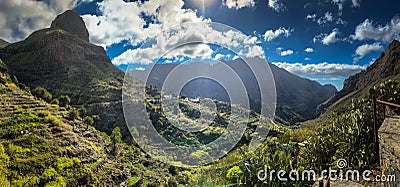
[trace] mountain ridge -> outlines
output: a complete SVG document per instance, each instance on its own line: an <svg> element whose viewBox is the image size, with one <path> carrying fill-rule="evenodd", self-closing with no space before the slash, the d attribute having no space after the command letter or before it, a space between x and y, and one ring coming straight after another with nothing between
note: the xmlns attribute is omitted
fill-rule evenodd
<svg viewBox="0 0 400 187"><path fill-rule="evenodd" d="M382 53L378 59L364 70L345 79L343 89L338 92L336 92L334 96L328 100L319 107L322 112L332 105L338 105L343 106L338 101L343 98L352 94L358 95L359 91L366 89L379 83L383 80L393 77L400 74L400 42L394 39L388 46L386 50Z"/></svg>
<svg viewBox="0 0 400 187"><path fill-rule="evenodd" d="M61 29L77 36L83 39L88 42L89 42L89 33L83 20L75 10L68 10L63 13L57 16L53 22L52 21L50 29Z"/></svg>
<svg viewBox="0 0 400 187"><path fill-rule="evenodd" d="M0 39L0 48L6 47L6 46L10 44L10 43L2 39Z"/></svg>
<svg viewBox="0 0 400 187"><path fill-rule="evenodd" d="M83 21L75 11L66 11L54 20L51 28L42 29L31 34L25 40L11 44L5 47L0 49L0 57L7 66L11 74L16 76L21 83L25 84L33 89L37 87L43 87L48 90L56 97L63 95L68 95L72 101L72 105L77 106L86 107L90 115L99 115L100 121L95 126L100 130L110 133L115 126L120 126L124 136L128 137L129 133L123 120L121 99L122 95L122 84L124 76L124 72L116 68L111 62L105 51L102 47L89 43L86 36L86 28ZM73 31L69 32L62 29L71 29L74 28L82 28L79 32ZM67 22L72 19L72 22L63 26L59 24ZM78 34L84 32L81 36Z"/></svg>
<svg viewBox="0 0 400 187"><path fill-rule="evenodd" d="M316 117L316 112L317 106L332 96L337 89L331 85L321 85L315 81L299 77L291 73L272 64L269 64L271 70L275 81L277 100L277 119L284 123L291 124ZM217 70L224 62L235 71L241 79L245 86L248 94L250 95L250 105L253 110L260 111L260 93L257 82L253 74L245 63L268 63L259 57L243 60L239 59L231 61L225 61L212 65L212 69ZM209 79L191 81L182 88L182 94L192 97L201 97L216 98L223 101L229 101L229 97L222 86ZM177 64L158 64L152 69L152 73L148 82L160 88L163 80L167 77L169 72L177 66ZM136 78L141 80L145 79L146 71L135 70ZM230 80L234 80L233 77L229 77L227 72L217 72L215 73L227 75L225 82ZM206 67L187 68L190 69L206 69ZM185 66L198 66L198 64L185 64ZM205 64L202 66L211 66Z"/></svg>

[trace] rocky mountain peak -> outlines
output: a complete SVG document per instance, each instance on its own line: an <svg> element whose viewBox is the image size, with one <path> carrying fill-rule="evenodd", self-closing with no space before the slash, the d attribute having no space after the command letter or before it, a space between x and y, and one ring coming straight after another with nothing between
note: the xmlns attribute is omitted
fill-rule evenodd
<svg viewBox="0 0 400 187"><path fill-rule="evenodd" d="M321 108L326 108L328 107L343 97L355 91L363 90L376 84L383 80L400 74L400 42L394 39L388 46L386 50L380 56L377 60L366 69L356 74L351 76L344 81L344 85L342 90L338 92L324 104Z"/></svg>
<svg viewBox="0 0 400 187"><path fill-rule="evenodd" d="M389 51L400 47L400 42L396 40L393 40L389 45L387 50L389 50Z"/></svg>
<svg viewBox="0 0 400 187"><path fill-rule="evenodd" d="M51 27L53 29L61 29L68 32L72 34L74 34L83 39L86 41L89 41L89 34L85 24L83 20L75 10L68 10L63 13L57 16L55 20L52 22Z"/></svg>

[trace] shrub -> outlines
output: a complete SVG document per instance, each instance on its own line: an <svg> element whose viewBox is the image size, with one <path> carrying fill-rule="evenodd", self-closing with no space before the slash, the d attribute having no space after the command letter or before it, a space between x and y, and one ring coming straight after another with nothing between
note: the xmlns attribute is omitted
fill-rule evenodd
<svg viewBox="0 0 400 187"><path fill-rule="evenodd" d="M240 168L239 166L234 166L232 167L227 171L226 178L233 182L237 182L240 178L242 176L243 172Z"/></svg>
<svg viewBox="0 0 400 187"><path fill-rule="evenodd" d="M82 118L87 112L87 109L84 107L80 107L78 110L78 111Z"/></svg>
<svg viewBox="0 0 400 187"><path fill-rule="evenodd" d="M83 121L87 126L86 130L87 129L90 127L88 126L92 126L94 123L94 119L92 117L88 116L86 116L83 120Z"/></svg>
<svg viewBox="0 0 400 187"><path fill-rule="evenodd" d="M32 94L38 98L42 99L47 102L50 102L52 98L52 97L51 93L46 90L46 89L42 87L38 87L34 89L32 93Z"/></svg>
<svg viewBox="0 0 400 187"><path fill-rule="evenodd" d="M58 98L54 98L50 103L52 104L59 105L59 103L60 103Z"/></svg>
<svg viewBox="0 0 400 187"><path fill-rule="evenodd" d="M111 134L112 148L112 152L115 157L117 157L119 153L120 145L118 144L122 143L122 138L121 140L122 136L120 130L120 128L119 127L115 127Z"/></svg>
<svg viewBox="0 0 400 187"><path fill-rule="evenodd" d="M75 163L76 161L73 159L72 159L65 157L60 157L58 158L57 159L57 166L58 170L62 171L66 168L68 168L72 167Z"/></svg>
<svg viewBox="0 0 400 187"><path fill-rule="evenodd" d="M69 110L68 117L69 119L74 120L79 118L79 114L78 110L74 109L76 108L72 108Z"/></svg>
<svg viewBox="0 0 400 187"><path fill-rule="evenodd" d="M61 96L58 98L59 102L59 106L64 107L66 107L70 104L71 100L69 96L62 95L64 96Z"/></svg>

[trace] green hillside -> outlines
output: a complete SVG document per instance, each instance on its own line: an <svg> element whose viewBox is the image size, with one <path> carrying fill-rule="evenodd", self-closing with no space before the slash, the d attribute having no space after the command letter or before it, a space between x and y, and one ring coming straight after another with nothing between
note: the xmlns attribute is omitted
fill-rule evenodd
<svg viewBox="0 0 400 187"><path fill-rule="evenodd" d="M87 32L82 19L75 11L68 11L58 17L53 23L51 28L36 31L23 41L8 45L7 47L0 49L0 57L7 65L11 73L17 77L20 82L30 87L32 90L37 87L43 87L48 90L56 97L63 95L67 95L71 98L73 107L85 107L90 115L99 115L99 120L95 127L100 130L109 133L114 127L119 126L124 137L127 138L129 134L122 115L121 92L124 73L113 66L109 58L102 47L91 44L85 36Z"/></svg>
<svg viewBox="0 0 400 187"><path fill-rule="evenodd" d="M390 80L396 81L400 81L400 41L394 40L387 48L385 52L371 65L365 70L350 77L344 81L344 88L322 104L320 105L320 109L323 113L316 119L307 121L303 123L306 127L315 128L325 124L328 120L330 115L343 112L347 106L351 105L352 100L364 98L368 96L369 90L379 86L384 83Z"/></svg>
<svg viewBox="0 0 400 187"><path fill-rule="evenodd" d="M87 116L74 116L76 109L69 106L61 107L55 104L50 104L31 95L29 90L24 86L13 81L5 70L1 70L0 76L0 176L1 186L116 186L121 184L132 185L136 183L149 184L176 184L175 178L169 174L168 167L149 158L137 148L128 145L122 142L120 133L117 127L112 134L108 135L97 130L86 120Z"/></svg>

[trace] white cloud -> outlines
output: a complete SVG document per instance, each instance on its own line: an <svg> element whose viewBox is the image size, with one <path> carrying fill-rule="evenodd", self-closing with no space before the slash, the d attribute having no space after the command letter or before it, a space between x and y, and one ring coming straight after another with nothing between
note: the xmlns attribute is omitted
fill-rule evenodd
<svg viewBox="0 0 400 187"><path fill-rule="evenodd" d="M311 20L316 21L316 14L310 14L306 16L307 21L308 20Z"/></svg>
<svg viewBox="0 0 400 187"><path fill-rule="evenodd" d="M338 39L339 31L336 27L335 30L334 28L330 34L320 34L314 37L313 40L314 43L319 42L320 42L325 45L329 45L337 42L341 40L339 37Z"/></svg>
<svg viewBox="0 0 400 187"><path fill-rule="evenodd" d="M332 22L333 21L333 17L331 12L327 12L323 15L325 16L320 17L317 21L318 24L320 25L324 25L328 23L328 22Z"/></svg>
<svg viewBox="0 0 400 187"><path fill-rule="evenodd" d="M308 49L307 47L304 51L308 53L310 53L314 52L314 49L309 47Z"/></svg>
<svg viewBox="0 0 400 187"><path fill-rule="evenodd" d="M334 43L336 43L338 40L337 36L338 34L338 30L336 29L337 30L333 30L330 34L323 38L322 42L324 45L328 45Z"/></svg>
<svg viewBox="0 0 400 187"><path fill-rule="evenodd" d="M307 57L303 60L308 61L312 60L308 57Z"/></svg>
<svg viewBox="0 0 400 187"><path fill-rule="evenodd" d="M48 27L57 15L68 9L74 8L80 1L76 0L51 0L45 1L23 0L25 1L17 0L0 0L0 36L4 39L8 41L13 42L19 41L24 39L30 34L34 31Z"/></svg>
<svg viewBox="0 0 400 187"><path fill-rule="evenodd" d="M216 54L214 58L213 59L218 61L219 60L220 60L226 56L222 54Z"/></svg>
<svg viewBox="0 0 400 187"><path fill-rule="evenodd" d="M384 26L376 24L372 21L368 19L367 19L362 23L357 26L355 30L355 34L351 36L352 39L359 40L372 40L385 42L389 42L394 39L399 39L400 29L400 17L393 17L389 23L388 23Z"/></svg>
<svg viewBox="0 0 400 187"><path fill-rule="evenodd" d="M264 40L269 41L270 41L282 35L286 37L286 38L290 36L290 35L293 30L292 28L291 30L284 28L280 28L274 31L272 30L268 30L264 33L263 37L264 35Z"/></svg>
<svg viewBox="0 0 400 187"><path fill-rule="evenodd" d="M145 68L141 67L139 67L134 70L142 71L145 71Z"/></svg>
<svg viewBox="0 0 400 187"><path fill-rule="evenodd" d="M280 12L285 10L286 8L286 7L282 2L281 4L280 0L269 0L268 2L268 6L273 9L277 12Z"/></svg>
<svg viewBox="0 0 400 187"><path fill-rule="evenodd" d="M362 0L352 0L352 6L355 7L360 7L360 1Z"/></svg>
<svg viewBox="0 0 400 187"><path fill-rule="evenodd" d="M292 50L288 50L280 52L281 57L282 56L286 56L291 55L295 52Z"/></svg>
<svg viewBox="0 0 400 187"><path fill-rule="evenodd" d="M163 57L170 58L179 56L209 58L213 55L213 50L207 45L196 44L186 45L191 42L214 42L229 48L234 48L245 57L250 57L253 55L258 55L263 56L264 52L260 47L254 45L257 41L257 37L251 36L247 36L239 32L232 30L216 30L210 25L212 21L196 15L195 10L183 8L184 4L183 0L172 0L168 1L156 0L145 1L144 3L136 2L125 2L122 0L106 0L98 4L99 16L91 15L84 15L83 17L88 28L91 42L105 47L128 40L133 45L137 45L146 41L147 46L141 48L129 50L112 60L113 64L127 64L131 63L148 64L166 52L169 52ZM147 23L142 17L143 13L153 18L153 23ZM180 44L185 46L177 48ZM169 30L174 32L165 32ZM174 48L172 51L168 51Z"/></svg>
<svg viewBox="0 0 400 187"><path fill-rule="evenodd" d="M329 23L333 23L337 25L343 25L347 24L347 22L343 20L340 16L332 16L334 15L330 12L325 12L322 16L317 19L317 15L315 14L310 14L306 16L306 20L311 20L321 26L325 26L331 24Z"/></svg>
<svg viewBox="0 0 400 187"><path fill-rule="evenodd" d="M346 0L332 0L332 2L338 6L338 15L341 16L342 14L343 9L343 5Z"/></svg>
<svg viewBox="0 0 400 187"><path fill-rule="evenodd" d="M348 23L341 18L339 18L335 20L337 21L335 23L338 25L344 25Z"/></svg>
<svg viewBox="0 0 400 187"><path fill-rule="evenodd" d="M331 63L325 62L317 64L307 64L297 63L277 62L276 62L271 63L288 71L297 75L304 76L344 76L346 77L352 75L365 69L366 67L367 66L353 65L345 64Z"/></svg>
<svg viewBox="0 0 400 187"><path fill-rule="evenodd" d="M338 15L341 16L342 16L344 6L348 0L332 0L332 3L338 6ZM351 7L355 8L356 7L360 7L360 4L361 0L351 0L351 5L352 3Z"/></svg>
<svg viewBox="0 0 400 187"><path fill-rule="evenodd" d="M122 42L120 41L128 40L134 45L148 38L152 38L164 29L187 22L194 22L209 21L197 16L195 11L188 9L183 9L184 2L180 0L168 1L155 0L145 1L144 3L136 2L125 2L122 0L105 0L97 4L100 16L90 15L84 15L82 16L88 28L90 35L90 41L98 45L105 47L115 44ZM141 14L144 14L155 17L157 24L151 23L146 27L146 21L142 18Z"/></svg>
<svg viewBox="0 0 400 187"><path fill-rule="evenodd" d="M255 1L253 0L222 0L223 4L224 5L229 8L238 10L239 9L247 7L253 7L255 5Z"/></svg>
<svg viewBox="0 0 400 187"><path fill-rule="evenodd" d="M195 24L183 25L183 28L179 27L178 30L174 30L175 35L170 35L170 32L163 32L158 35L155 42L141 48L129 50L112 60L113 64L117 65L124 64L151 64L155 60L161 57L166 58L174 58L179 56L183 56L191 58L209 59L212 57L213 51L209 45L197 42L206 41L211 41L216 42L222 45L237 49L238 53L244 57L259 56L263 56L263 50L258 46L252 46L245 42L251 42L252 40L247 37L233 31L229 31L224 33L214 30L205 23L201 24L196 22ZM261 51L256 51L256 48ZM164 54L164 56L160 55Z"/></svg>
<svg viewBox="0 0 400 187"><path fill-rule="evenodd" d="M284 49L281 47L277 47L276 50L278 51L282 51Z"/></svg>
<svg viewBox="0 0 400 187"><path fill-rule="evenodd" d="M365 56L373 52L377 51L381 51L383 50L383 46L379 43L375 43L373 44L365 44L357 47L357 48L354 55L354 61L356 62L363 58Z"/></svg>

